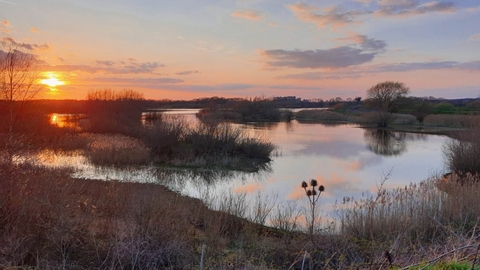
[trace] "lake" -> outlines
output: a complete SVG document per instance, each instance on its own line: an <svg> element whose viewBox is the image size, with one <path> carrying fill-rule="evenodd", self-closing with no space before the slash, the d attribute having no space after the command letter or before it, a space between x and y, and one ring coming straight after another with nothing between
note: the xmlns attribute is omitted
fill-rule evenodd
<svg viewBox="0 0 480 270"><path fill-rule="evenodd" d="M252 135L260 136L274 143L277 147L271 162L262 170L256 173L247 173L227 171L190 170L178 171L145 166L141 168L122 170L111 168L97 168L91 165L81 156L54 156L47 163L53 166L74 165L78 171L74 175L79 178L147 182L156 182L188 196L200 198L208 202L212 197L221 198L230 194L245 194L247 201L253 201L259 193L278 204L284 204L293 200L304 204L307 200L304 191L300 186L302 181L317 179L319 183L326 186L321 198L322 210L331 213L336 201L341 202L344 197L360 198L362 194L375 193L384 178L388 177L383 186L387 189L402 187L411 183L417 183L430 177L445 173L445 168L442 153L443 144L448 138L444 136L381 131L374 129L364 129L351 124L329 125L314 123L303 123L295 120L288 123L256 123L238 124ZM183 115L190 121L197 121L194 114L197 110L173 110L165 113Z"/></svg>

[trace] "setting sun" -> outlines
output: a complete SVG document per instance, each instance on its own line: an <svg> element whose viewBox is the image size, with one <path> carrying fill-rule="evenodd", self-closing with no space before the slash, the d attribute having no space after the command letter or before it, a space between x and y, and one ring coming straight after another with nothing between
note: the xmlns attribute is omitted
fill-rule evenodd
<svg viewBox="0 0 480 270"><path fill-rule="evenodd" d="M48 86L53 88L57 86L64 85L65 83L65 82L58 79L56 74L55 74L51 72L48 72L44 75L48 78L40 80L41 83Z"/></svg>

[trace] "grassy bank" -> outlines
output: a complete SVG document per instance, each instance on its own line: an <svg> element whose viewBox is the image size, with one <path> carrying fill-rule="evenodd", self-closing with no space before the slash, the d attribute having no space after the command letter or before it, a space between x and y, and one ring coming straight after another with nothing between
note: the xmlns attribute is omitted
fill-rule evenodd
<svg viewBox="0 0 480 270"><path fill-rule="evenodd" d="M449 114L441 115L429 115L424 118L423 123L419 123L415 116L406 114L392 114L393 119L386 129L391 131L436 134L448 134L452 132L467 128L471 128L480 124L480 116L464 115L453 115ZM300 122L314 122L327 124L342 123L348 123L357 124L362 127L373 128L377 126L374 120L375 116L373 113L362 113L358 112L354 113L348 112L341 112L325 110L303 110L295 113L295 118Z"/></svg>

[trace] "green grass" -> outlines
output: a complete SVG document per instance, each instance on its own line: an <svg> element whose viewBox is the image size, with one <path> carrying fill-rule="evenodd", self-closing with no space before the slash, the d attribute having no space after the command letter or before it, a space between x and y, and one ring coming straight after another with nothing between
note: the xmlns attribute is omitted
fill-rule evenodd
<svg viewBox="0 0 480 270"><path fill-rule="evenodd" d="M413 267L407 268L410 270L471 270L472 268L472 263L451 261L453 262L441 262L436 264L428 265L421 265ZM480 265L479 267L477 263L477 266L475 266L474 270L480 270ZM395 269L399 269L401 268L397 268Z"/></svg>

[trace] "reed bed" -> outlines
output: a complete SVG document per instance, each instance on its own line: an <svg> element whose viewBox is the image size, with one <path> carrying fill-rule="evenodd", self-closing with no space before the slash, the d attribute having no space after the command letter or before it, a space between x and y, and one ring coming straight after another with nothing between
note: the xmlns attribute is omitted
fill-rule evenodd
<svg viewBox="0 0 480 270"><path fill-rule="evenodd" d="M376 195L364 195L361 199L344 198L342 203L338 205L339 223L338 229L341 236L352 240L349 247L357 252L349 258L367 263L384 259L384 250L395 253L397 263L407 265L412 261L420 261L428 259L448 250L452 250L461 245L467 246L476 242L480 236L478 229L480 225L480 206L477 201L480 194L479 176L461 176L453 174L447 179L432 178L425 181L389 191L380 188ZM447 259L454 259L453 254Z"/></svg>
<svg viewBox="0 0 480 270"><path fill-rule="evenodd" d="M351 117L348 116L342 113L326 110L315 110L311 109L313 110L302 110L295 113L295 118L300 119L298 120L320 121L352 121Z"/></svg>
<svg viewBox="0 0 480 270"><path fill-rule="evenodd" d="M276 203L276 197L259 193L255 200L248 200L245 193L227 193L214 197L208 196L207 205L196 199L184 197L161 186L153 184L125 183L113 181L90 181L69 178L70 171L63 169L48 169L25 164L12 167L0 166L0 268L30 267L41 269L180 269L198 269L202 245L206 244L205 269L225 269L231 267L254 269L300 269L303 256L307 250L306 264L313 269L356 269L389 268L384 255L387 250L393 258L393 265L402 267L424 263L422 267L442 261L470 261L478 245L480 208L478 201L480 186L477 176L452 175L445 179L432 179L393 190L380 189L376 195L364 195L361 199L346 198L338 206L337 230L333 231L319 223L312 240L305 232L304 212L295 200L283 206Z"/></svg>
<svg viewBox="0 0 480 270"><path fill-rule="evenodd" d="M406 114L391 113L379 112L365 112L359 119L358 117L358 122L362 123L363 124L376 124L378 123L379 119L383 117L387 119L381 119L384 121L388 123L388 124L399 125L411 125L416 123L416 117L412 115Z"/></svg>
<svg viewBox="0 0 480 270"><path fill-rule="evenodd" d="M123 165L142 164L147 163L150 159L150 151L140 140L122 135L96 135L94 140L88 144L85 154L92 163L96 165Z"/></svg>
<svg viewBox="0 0 480 270"><path fill-rule="evenodd" d="M469 128L477 126L480 126L480 117L471 115L462 115L440 114L436 114L434 115L430 115L426 116L423 123L424 125L444 127Z"/></svg>

